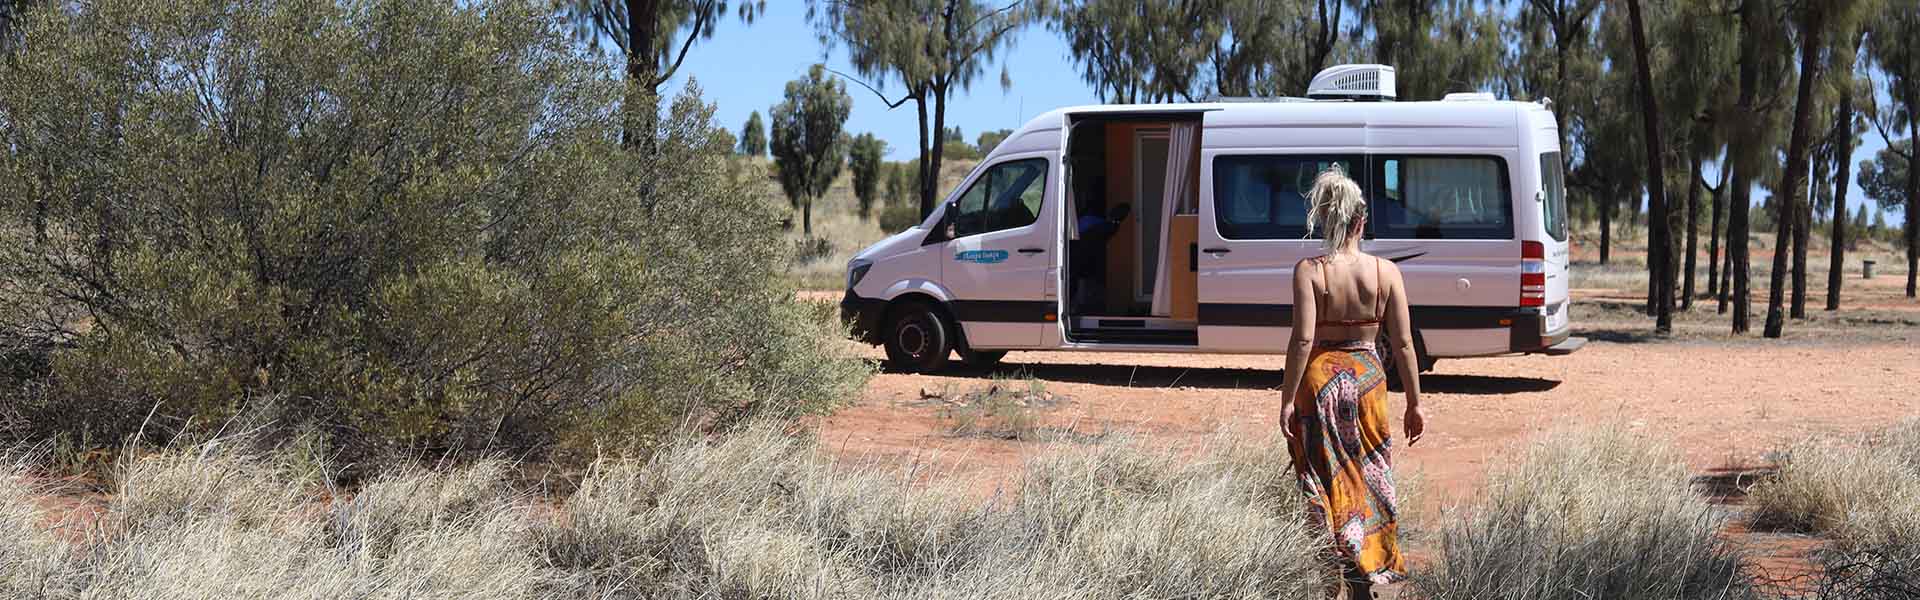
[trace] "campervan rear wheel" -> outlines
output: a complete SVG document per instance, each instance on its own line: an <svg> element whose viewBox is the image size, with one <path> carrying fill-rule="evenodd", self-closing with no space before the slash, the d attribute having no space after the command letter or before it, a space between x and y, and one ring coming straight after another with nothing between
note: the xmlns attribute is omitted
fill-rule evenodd
<svg viewBox="0 0 1920 600"><path fill-rule="evenodd" d="M946 366L952 347L950 330L940 314L924 303L910 302L896 307L892 312L885 340L885 347L890 366L899 371L913 373L927 373L939 371Z"/></svg>
<svg viewBox="0 0 1920 600"><path fill-rule="evenodd" d="M1404 389L1400 371L1397 365L1397 358L1393 353L1391 343L1387 333L1383 330L1377 340L1375 346L1389 386L1389 390L1400 391ZM1416 329L1414 336L1414 348L1416 364L1415 373L1425 372L1432 369L1435 360L1425 354L1423 341Z"/></svg>

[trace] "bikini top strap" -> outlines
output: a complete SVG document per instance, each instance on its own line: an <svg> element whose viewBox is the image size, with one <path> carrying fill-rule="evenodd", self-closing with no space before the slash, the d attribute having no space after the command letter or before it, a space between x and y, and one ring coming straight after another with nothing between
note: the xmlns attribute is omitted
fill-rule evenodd
<svg viewBox="0 0 1920 600"><path fill-rule="evenodd" d="M1375 309L1376 321L1384 323L1385 313L1385 308L1384 297L1387 290L1382 274L1382 264L1385 260L1375 256L1376 276L1376 286Z"/></svg>

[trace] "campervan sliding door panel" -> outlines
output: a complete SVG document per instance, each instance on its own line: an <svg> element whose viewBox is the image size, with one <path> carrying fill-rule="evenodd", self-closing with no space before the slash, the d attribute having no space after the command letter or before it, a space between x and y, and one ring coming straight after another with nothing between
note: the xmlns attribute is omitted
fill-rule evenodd
<svg viewBox="0 0 1920 600"><path fill-rule="evenodd" d="M1359 154L1343 151L1288 149L1271 151L1229 151L1202 152L1201 214L1198 234L1199 300L1199 344L1203 349L1226 352L1284 353L1290 332L1293 301L1291 283L1295 264L1302 259L1322 254L1320 241L1306 237L1307 195L1317 174L1336 165L1359 177L1365 165Z"/></svg>

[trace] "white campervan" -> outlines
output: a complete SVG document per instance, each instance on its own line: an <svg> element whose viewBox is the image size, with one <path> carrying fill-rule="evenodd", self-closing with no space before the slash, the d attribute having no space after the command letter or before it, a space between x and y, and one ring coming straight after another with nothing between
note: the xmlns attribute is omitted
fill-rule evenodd
<svg viewBox="0 0 1920 600"><path fill-rule="evenodd" d="M1435 359L1525 353L1566 354L1585 343L1569 336L1568 227L1555 118L1548 105L1494 100L1485 94L1454 94L1441 101L1393 102L1392 67L1344 64L1317 75L1307 98L1192 104L1090 106L1056 109L1030 121L998 145L923 223L868 247L850 262L842 311L862 340L885 346L892 367L909 371L937 371L954 351L969 363L992 364L1010 350L1283 353L1289 338L1292 266L1322 250L1305 232L1306 194L1318 172L1338 164L1364 188L1371 212L1362 250L1398 262L1408 284L1417 353L1425 371Z"/></svg>

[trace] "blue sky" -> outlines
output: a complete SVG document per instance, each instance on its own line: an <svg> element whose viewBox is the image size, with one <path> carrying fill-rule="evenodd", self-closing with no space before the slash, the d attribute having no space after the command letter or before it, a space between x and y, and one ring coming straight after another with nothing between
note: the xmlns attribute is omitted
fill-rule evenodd
<svg viewBox="0 0 1920 600"><path fill-rule="evenodd" d="M778 0L767 3L766 11L750 27L735 20L723 21L712 39L696 43L677 76L662 89L668 93L678 92L690 75L698 80L708 101L716 106L716 120L737 131L751 112L760 111L764 119L771 106L780 101L786 82L804 75L811 64L822 62L843 73L854 73L842 48L828 53L805 18L806 3L800 0ZM947 124L961 128L969 143L983 130L1014 128L1043 112L1062 106L1099 103L1096 94L1082 79L1068 47L1057 35L1038 25L1017 32L1014 44L968 89L949 99ZM846 127L850 133L872 132L889 144L888 160L912 159L916 141L917 115L911 102L889 111L877 95L852 82L847 85L855 105ZM1863 137L1851 163L1870 159L1884 144L1877 133L1870 130ZM1869 202L1850 181L1849 211ZM875 82L893 98L901 91L898 82ZM1004 65L1013 87L1002 91L999 75ZM1754 201L1764 200L1765 190L1755 189ZM1898 215L1888 215L1889 224L1902 222Z"/></svg>

